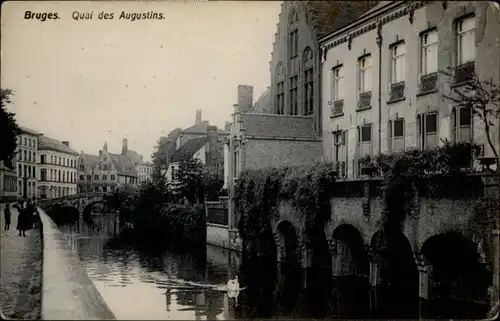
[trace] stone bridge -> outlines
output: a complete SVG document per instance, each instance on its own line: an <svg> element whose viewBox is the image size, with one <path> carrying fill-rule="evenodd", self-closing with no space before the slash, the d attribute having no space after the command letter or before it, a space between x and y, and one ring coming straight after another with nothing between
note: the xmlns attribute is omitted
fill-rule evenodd
<svg viewBox="0 0 500 321"><path fill-rule="evenodd" d="M337 299L352 301L351 310L359 311L363 305L373 311L384 311L384 307L392 306L392 315L379 315L386 317L412 317L406 312L415 310L415 318L421 313L433 316L446 313L435 309L458 309L468 316L471 309L467 302L474 302L474 308L486 311L490 308L493 298L498 298L498 228L493 221L486 221L484 211L477 211L478 202L486 196L498 196L498 176L469 176L462 186L450 186L444 189L449 194L438 197L428 197L424 191L415 193L413 205L409 207L400 231L390 233L382 231L379 223L383 213L383 202L380 191L381 181L376 179L360 181L340 181L336 183L334 195L330 202L329 221L308 236L305 227L305 217L288 201L281 201L276 214L271 222L276 248L277 261L291 263L306 269L321 266L327 269L336 283ZM448 306L441 302L453 296L465 299L461 304ZM399 305L400 316L394 310L393 305ZM352 315L353 311L345 311L347 315ZM349 309L349 305L343 304L344 309Z"/></svg>
<svg viewBox="0 0 500 321"><path fill-rule="evenodd" d="M77 194L69 196L58 198L43 200L38 202L40 207L46 210L51 208L51 207L59 205L59 206L70 207L76 208L80 214L89 213L92 208L92 206L99 203L103 203L103 198L105 194L101 193L89 193L87 194Z"/></svg>

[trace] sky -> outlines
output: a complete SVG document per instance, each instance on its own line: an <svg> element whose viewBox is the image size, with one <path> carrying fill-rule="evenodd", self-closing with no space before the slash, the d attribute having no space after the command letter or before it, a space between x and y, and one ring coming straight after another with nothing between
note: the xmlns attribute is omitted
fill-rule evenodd
<svg viewBox="0 0 500 321"><path fill-rule="evenodd" d="M237 101L237 86L241 84L254 85L254 103L269 85L269 62L281 1L160 2L15 2L2 2L1 19L1 87L13 89L15 93L8 109L15 113L19 124L61 141L69 141L73 149L96 155L106 141L110 152L121 152L122 138L128 138L128 148L137 151L149 160L158 139L177 127L186 128L194 124L197 109L202 109L202 119L220 127L231 117L232 107ZM137 20L119 19L122 11L126 13L163 13L164 19ZM101 12L115 14L112 20L98 19ZM92 19L75 20L72 15L83 16L93 12ZM41 13L53 13L50 17L57 15L58 19L43 19ZM40 14L27 20L27 11Z"/></svg>

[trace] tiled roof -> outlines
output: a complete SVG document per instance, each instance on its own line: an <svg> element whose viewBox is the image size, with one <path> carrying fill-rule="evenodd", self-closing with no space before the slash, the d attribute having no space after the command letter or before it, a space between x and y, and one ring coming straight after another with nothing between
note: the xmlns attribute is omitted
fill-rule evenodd
<svg viewBox="0 0 500 321"><path fill-rule="evenodd" d="M181 160L182 158L187 157L191 157L198 151L207 143L208 139L207 137L201 137L199 138L195 138L188 141L179 148L172 156L172 162L177 162Z"/></svg>
<svg viewBox="0 0 500 321"><path fill-rule="evenodd" d="M137 170L136 172L135 166L131 160L131 159L124 155L118 154L108 153L109 158L110 158L114 165L117 171L118 175L137 177Z"/></svg>
<svg viewBox="0 0 500 321"><path fill-rule="evenodd" d="M23 126L19 126L19 129L22 131L20 132L25 134L32 135L36 136L41 134L38 132Z"/></svg>
<svg viewBox="0 0 500 321"><path fill-rule="evenodd" d="M378 5L378 1L307 1L306 5L308 9L309 18L313 27L316 31L317 37L318 39L324 36L349 24L371 9Z"/></svg>
<svg viewBox="0 0 500 321"><path fill-rule="evenodd" d="M259 98L258 98L250 112L253 113L269 113L271 112L270 107L271 109L271 91L269 87L268 87Z"/></svg>
<svg viewBox="0 0 500 321"><path fill-rule="evenodd" d="M41 150L51 150L60 152L73 155L79 155L79 153L71 148L65 145L60 141L50 138L46 136L39 136L39 142L38 149Z"/></svg>
<svg viewBox="0 0 500 321"><path fill-rule="evenodd" d="M245 135L250 136L272 137L281 138L292 138L315 139L316 137L314 129L313 117L301 116L278 115L270 114L259 114L241 113L241 120L243 120L243 127L245 130Z"/></svg>
<svg viewBox="0 0 500 321"><path fill-rule="evenodd" d="M125 156L129 157L131 160L135 165L144 163L143 162L141 156L135 151L131 150L127 150L127 151L125 154Z"/></svg>
<svg viewBox="0 0 500 321"><path fill-rule="evenodd" d="M94 155L82 153L80 155L80 159L81 163L83 163L85 167L85 169L95 169L97 165L99 158L97 155Z"/></svg>
<svg viewBox="0 0 500 321"><path fill-rule="evenodd" d="M182 133L188 133L203 134L207 134L208 132L208 126L210 126L208 122L209 121L205 121L201 123L200 124L194 125L182 131ZM225 131L220 129L217 129L217 133L223 135L229 134Z"/></svg>

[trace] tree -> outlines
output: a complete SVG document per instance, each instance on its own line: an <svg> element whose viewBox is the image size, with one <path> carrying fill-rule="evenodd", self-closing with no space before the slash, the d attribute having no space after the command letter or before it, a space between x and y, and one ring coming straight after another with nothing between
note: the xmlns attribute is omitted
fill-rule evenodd
<svg viewBox="0 0 500 321"><path fill-rule="evenodd" d="M219 166L213 166L205 168L204 179L204 190L208 201L209 200L217 200L217 199L224 184L224 176L223 167Z"/></svg>
<svg viewBox="0 0 500 321"><path fill-rule="evenodd" d="M473 116L479 118L484 125L487 142L493 153L496 159L497 165L497 171L500 171L499 160L499 152L493 142L491 128L495 126L494 120L498 121L500 114L500 93L498 85L491 80L481 80L476 73L472 72L470 81L462 86L457 86L452 88L450 93L444 95L444 98L452 102L456 107L469 108ZM446 75L452 78L452 74L446 71L442 71Z"/></svg>
<svg viewBox="0 0 500 321"><path fill-rule="evenodd" d="M0 89L1 99L0 104L0 163L2 163L9 168L13 167L12 161L14 157L17 146L17 137L20 133L20 129L16 122L14 113L11 113L6 110L6 105L11 103L10 97L14 93L9 89Z"/></svg>
<svg viewBox="0 0 500 321"><path fill-rule="evenodd" d="M160 137L157 142L157 147L156 145L155 150L152 155L152 159L154 167L157 171L167 168L173 153L171 151L175 145L177 137L182 129L180 128L176 128L169 132L168 137Z"/></svg>
<svg viewBox="0 0 500 321"><path fill-rule="evenodd" d="M175 175L173 185L172 184L173 190L178 196L186 198L190 203L198 203L203 198L201 194L203 190L205 174L203 166L200 160L187 157L180 160L178 169L175 170Z"/></svg>

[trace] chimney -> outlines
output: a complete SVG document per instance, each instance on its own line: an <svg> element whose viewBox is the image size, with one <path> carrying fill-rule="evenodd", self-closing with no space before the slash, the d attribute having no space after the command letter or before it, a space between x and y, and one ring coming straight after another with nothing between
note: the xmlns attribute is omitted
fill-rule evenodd
<svg viewBox="0 0 500 321"><path fill-rule="evenodd" d="M196 110L196 114L195 125L198 125L202 123L202 114L201 112L203 111L199 110Z"/></svg>
<svg viewBox="0 0 500 321"><path fill-rule="evenodd" d="M125 155L127 153L128 149L128 143L127 138L123 138L122 143L122 155Z"/></svg>
<svg viewBox="0 0 500 321"><path fill-rule="evenodd" d="M245 85L238 85L238 103L240 107L240 111L243 113L249 112L252 109L253 105L253 86Z"/></svg>
<svg viewBox="0 0 500 321"><path fill-rule="evenodd" d="M70 145L69 141L62 141L62 144L68 146L66 147L70 147Z"/></svg>

